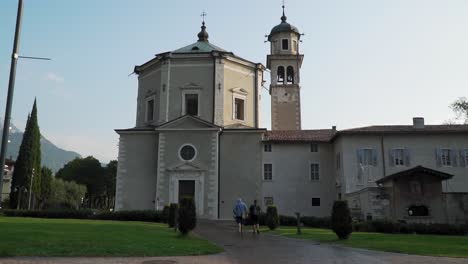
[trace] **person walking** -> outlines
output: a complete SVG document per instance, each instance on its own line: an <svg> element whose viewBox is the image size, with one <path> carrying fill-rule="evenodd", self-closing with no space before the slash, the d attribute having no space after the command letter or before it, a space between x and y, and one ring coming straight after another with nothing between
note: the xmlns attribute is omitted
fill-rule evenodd
<svg viewBox="0 0 468 264"><path fill-rule="evenodd" d="M234 207L233 212L236 222L238 225L238 232L242 234L243 230L244 220L246 216L247 212L247 207L245 203L243 202L241 198L239 198L236 203Z"/></svg>
<svg viewBox="0 0 468 264"><path fill-rule="evenodd" d="M254 235L255 233L259 234L260 233L259 226L259 217L261 212L261 208L257 205L257 200L254 200L253 204L249 207L249 213Z"/></svg>

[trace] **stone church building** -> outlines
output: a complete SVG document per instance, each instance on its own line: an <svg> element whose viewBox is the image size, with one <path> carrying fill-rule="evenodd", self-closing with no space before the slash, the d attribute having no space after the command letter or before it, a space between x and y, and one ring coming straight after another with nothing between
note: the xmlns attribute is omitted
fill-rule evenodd
<svg viewBox="0 0 468 264"><path fill-rule="evenodd" d="M115 130L120 135L115 210L160 210L169 203L177 203L182 196L194 197L198 217L212 219L232 219L232 206L239 196L249 204L256 198L264 209L268 204L275 204L282 215L292 215L296 212L309 216L329 216L335 199L347 199L354 216L361 219L385 218L405 221L462 223L468 221L468 125L426 125L423 118L414 118L412 126L371 126L345 130L329 129L302 130L301 123L300 71L304 56L299 53L301 32L288 22L283 10L281 21L268 36L271 47L265 66L238 56L211 43L204 22L195 42L179 49L158 54L146 63L135 67L134 71L138 76L138 89L136 123L134 128ZM260 127L260 92L264 83L264 72L270 69L271 131Z"/></svg>

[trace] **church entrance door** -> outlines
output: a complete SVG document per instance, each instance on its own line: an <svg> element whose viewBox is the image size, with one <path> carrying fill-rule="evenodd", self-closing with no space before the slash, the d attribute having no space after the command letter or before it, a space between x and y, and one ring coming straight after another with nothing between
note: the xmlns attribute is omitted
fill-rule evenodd
<svg viewBox="0 0 468 264"><path fill-rule="evenodd" d="M193 199L195 199L195 180L179 180L179 202L180 204L180 200L185 197L189 197Z"/></svg>

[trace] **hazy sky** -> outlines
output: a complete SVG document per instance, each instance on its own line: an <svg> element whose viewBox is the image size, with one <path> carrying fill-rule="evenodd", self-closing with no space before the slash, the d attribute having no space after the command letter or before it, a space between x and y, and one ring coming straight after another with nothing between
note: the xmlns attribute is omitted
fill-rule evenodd
<svg viewBox="0 0 468 264"><path fill-rule="evenodd" d="M12 117L15 124L22 130L35 96L38 100L39 122L42 134L61 147L79 152L83 156L92 155L104 162L117 158L117 135L112 129L133 127L135 123L137 87L136 76L128 76L135 65L144 63L157 53L173 50L196 41L201 21L200 14L204 9L208 14L206 20L211 42L244 58L265 64L269 46L264 37L281 19L281 0L238 0L234 1L214 0L182 1L131 0L25 0L23 25L20 48L21 55L52 57L51 62L24 60L19 61ZM302 70L302 128L328 128L335 124L339 129L376 124L410 124L412 116L424 116L427 123L438 124L454 116L448 105L459 97L468 95L468 0L286 0L286 14L289 22L305 33L300 51L305 54ZM0 0L0 116L4 111L17 4L17 0ZM264 92L262 106L263 127L270 127L269 94Z"/></svg>

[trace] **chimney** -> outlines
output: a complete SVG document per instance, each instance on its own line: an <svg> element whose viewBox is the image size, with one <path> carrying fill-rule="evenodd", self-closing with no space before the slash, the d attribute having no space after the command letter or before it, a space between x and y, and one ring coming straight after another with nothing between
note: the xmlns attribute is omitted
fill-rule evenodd
<svg viewBox="0 0 468 264"><path fill-rule="evenodd" d="M335 132L337 127L336 126L332 126L332 131L334 131Z"/></svg>
<svg viewBox="0 0 468 264"><path fill-rule="evenodd" d="M413 120L413 128L424 128L425 126L424 122L424 118L422 117L414 117Z"/></svg>

